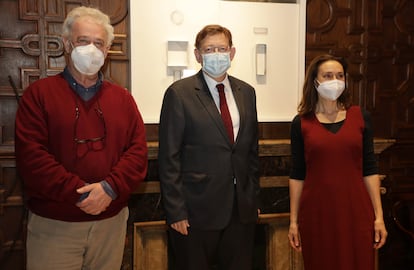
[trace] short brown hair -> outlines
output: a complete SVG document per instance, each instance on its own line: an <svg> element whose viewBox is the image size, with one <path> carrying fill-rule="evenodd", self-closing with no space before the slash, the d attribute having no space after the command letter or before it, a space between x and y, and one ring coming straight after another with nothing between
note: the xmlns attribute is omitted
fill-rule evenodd
<svg viewBox="0 0 414 270"><path fill-rule="evenodd" d="M232 45L232 35L230 31L226 28L220 25L213 24L211 25L207 25L197 34L195 42L195 48L200 49L201 43L207 36L223 33L228 40L229 46L231 49Z"/></svg>

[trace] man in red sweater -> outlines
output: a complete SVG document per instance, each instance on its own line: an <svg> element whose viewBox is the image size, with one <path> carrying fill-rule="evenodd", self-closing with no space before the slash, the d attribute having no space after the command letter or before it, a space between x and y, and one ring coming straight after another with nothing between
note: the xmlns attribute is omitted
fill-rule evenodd
<svg viewBox="0 0 414 270"><path fill-rule="evenodd" d="M126 89L104 80L100 71L114 37L113 30L108 16L95 8L79 7L71 11L64 22L62 35L65 51L68 55L66 68L60 74L39 80L31 84L25 91L20 101L16 119L16 158L18 171L24 183L24 189L29 211L27 239L27 270L86 269L113 270L120 269L123 255L128 215L127 203L130 195L145 177L147 170L147 148L143 121L133 97Z"/></svg>

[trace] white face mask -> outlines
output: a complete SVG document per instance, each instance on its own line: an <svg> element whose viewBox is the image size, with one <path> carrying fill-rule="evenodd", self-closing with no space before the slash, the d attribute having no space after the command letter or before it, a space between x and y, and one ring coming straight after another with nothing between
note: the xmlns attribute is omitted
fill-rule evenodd
<svg viewBox="0 0 414 270"><path fill-rule="evenodd" d="M83 46L74 47L71 54L71 58L73 62L76 69L81 73L85 75L93 75L97 73L104 64L104 56L103 52L96 47L92 42L91 44Z"/></svg>
<svg viewBox="0 0 414 270"><path fill-rule="evenodd" d="M202 54L203 64L203 65L202 69L213 78L217 78L225 74L230 67L231 66L230 53L228 52L224 53L220 53L216 53Z"/></svg>
<svg viewBox="0 0 414 270"><path fill-rule="evenodd" d="M343 92L345 88L345 82L341 80L338 80L334 79L336 80L331 80L320 83L317 81L319 84L318 88L317 86L316 88L318 92L322 97L332 101L335 101Z"/></svg>

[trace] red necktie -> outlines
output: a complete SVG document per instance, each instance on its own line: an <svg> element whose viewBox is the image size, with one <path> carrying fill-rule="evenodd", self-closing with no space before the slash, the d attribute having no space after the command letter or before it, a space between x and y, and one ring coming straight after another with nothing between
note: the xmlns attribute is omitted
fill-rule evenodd
<svg viewBox="0 0 414 270"><path fill-rule="evenodd" d="M231 143L235 142L234 141L233 125L232 122L231 117L227 103L224 91L224 85L222 84L217 84L216 86L218 90L220 101L220 108L221 116L228 134Z"/></svg>

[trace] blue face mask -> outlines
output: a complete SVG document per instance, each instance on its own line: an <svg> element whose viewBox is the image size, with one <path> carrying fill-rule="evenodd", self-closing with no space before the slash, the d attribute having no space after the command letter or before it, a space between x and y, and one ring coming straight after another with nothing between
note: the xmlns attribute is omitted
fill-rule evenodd
<svg viewBox="0 0 414 270"><path fill-rule="evenodd" d="M208 74L212 77L215 78L219 77L225 74L230 67L231 66L230 53L231 52L221 53L217 52L217 53L202 54L203 64L203 65L202 69Z"/></svg>

